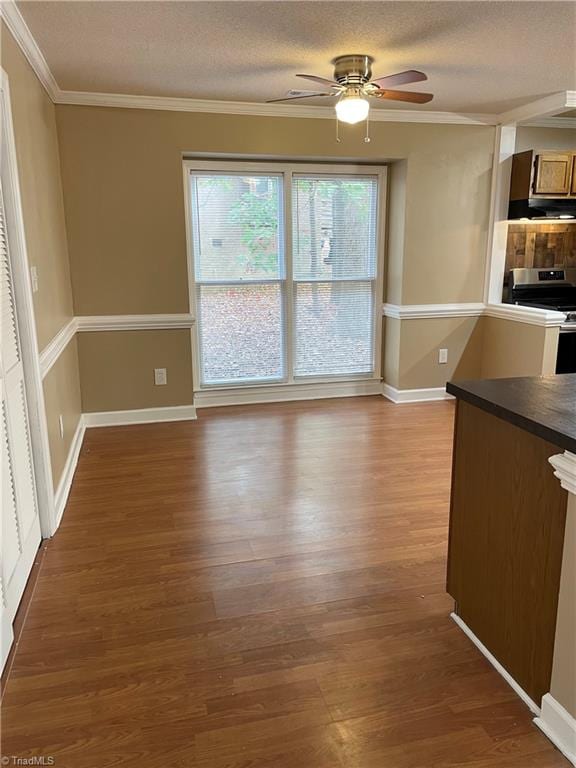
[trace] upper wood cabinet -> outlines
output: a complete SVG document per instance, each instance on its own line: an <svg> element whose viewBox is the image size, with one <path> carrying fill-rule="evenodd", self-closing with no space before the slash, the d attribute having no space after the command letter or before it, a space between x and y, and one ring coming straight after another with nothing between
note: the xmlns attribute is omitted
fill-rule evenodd
<svg viewBox="0 0 576 768"><path fill-rule="evenodd" d="M534 197L576 197L576 149L572 151L544 151L530 150L515 154L512 160L512 169L510 193L510 201L524 200Z"/></svg>
<svg viewBox="0 0 576 768"><path fill-rule="evenodd" d="M534 178L532 187L534 195L565 195L570 194L572 171L575 156L571 153L565 153L548 152L537 154L535 160Z"/></svg>

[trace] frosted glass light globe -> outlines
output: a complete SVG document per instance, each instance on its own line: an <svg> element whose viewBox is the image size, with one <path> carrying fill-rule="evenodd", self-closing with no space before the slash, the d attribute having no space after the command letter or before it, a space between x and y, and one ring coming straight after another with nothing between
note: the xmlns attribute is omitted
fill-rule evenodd
<svg viewBox="0 0 576 768"><path fill-rule="evenodd" d="M369 110L369 104L368 100L355 94L348 96L344 95L335 106L337 116L340 121L350 124L355 124L367 118Z"/></svg>

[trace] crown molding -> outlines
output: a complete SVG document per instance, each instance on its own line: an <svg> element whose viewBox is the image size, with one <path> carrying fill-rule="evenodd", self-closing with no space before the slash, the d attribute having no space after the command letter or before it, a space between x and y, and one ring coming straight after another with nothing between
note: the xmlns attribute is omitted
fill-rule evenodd
<svg viewBox="0 0 576 768"><path fill-rule="evenodd" d="M0 4L0 15L9 30L52 101L56 102L60 90L41 51L14 0L3 0Z"/></svg>
<svg viewBox="0 0 576 768"><path fill-rule="evenodd" d="M16 4L15 0L0 0L0 15L51 99L55 104L206 113L214 114L323 119L334 119L334 107L327 107L195 99L187 98L75 91L68 91L60 89L37 43ZM372 109L370 116L371 122L387 122L492 126L532 120L531 125L539 125L543 122L548 128L553 124L547 116L576 107L576 91L571 90L553 94L500 115L488 114L471 114L443 111L392 109ZM562 124L555 127L573 127L574 120L557 118Z"/></svg>
<svg viewBox="0 0 576 768"><path fill-rule="evenodd" d="M549 117L576 107L576 90L567 90L555 93L501 114L498 118L498 123L505 125L517 123L526 123L533 120L540 122Z"/></svg>
<svg viewBox="0 0 576 768"><path fill-rule="evenodd" d="M549 118L536 119L523 122L521 126L522 127L555 128L576 129L576 118L547 117Z"/></svg>
<svg viewBox="0 0 576 768"><path fill-rule="evenodd" d="M210 100L186 98L71 91L59 91L55 99L56 103L66 105L108 107L173 111L216 114L253 116L325 119L334 119L334 108L327 107ZM395 109L393 110L373 109L370 114L370 121L375 122L430 123L442 124L493 125L497 123L497 116L484 114L461 114L449 112Z"/></svg>

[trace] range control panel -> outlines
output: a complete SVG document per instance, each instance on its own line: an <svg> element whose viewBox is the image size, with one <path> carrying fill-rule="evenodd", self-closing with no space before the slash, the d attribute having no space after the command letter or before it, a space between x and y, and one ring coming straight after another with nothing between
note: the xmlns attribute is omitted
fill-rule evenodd
<svg viewBox="0 0 576 768"><path fill-rule="evenodd" d="M561 270L538 270L538 280L541 281L556 281L554 280L565 281L565 274L564 270L560 269Z"/></svg>

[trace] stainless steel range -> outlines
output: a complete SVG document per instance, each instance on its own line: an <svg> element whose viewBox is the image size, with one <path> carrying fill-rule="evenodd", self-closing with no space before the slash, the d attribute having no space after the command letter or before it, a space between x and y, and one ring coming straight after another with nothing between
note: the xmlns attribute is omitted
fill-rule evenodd
<svg viewBox="0 0 576 768"><path fill-rule="evenodd" d="M565 313L567 319L561 326L556 373L576 373L576 268L554 269L533 269L517 268L510 271L508 287L508 301L518 305L555 310Z"/></svg>

